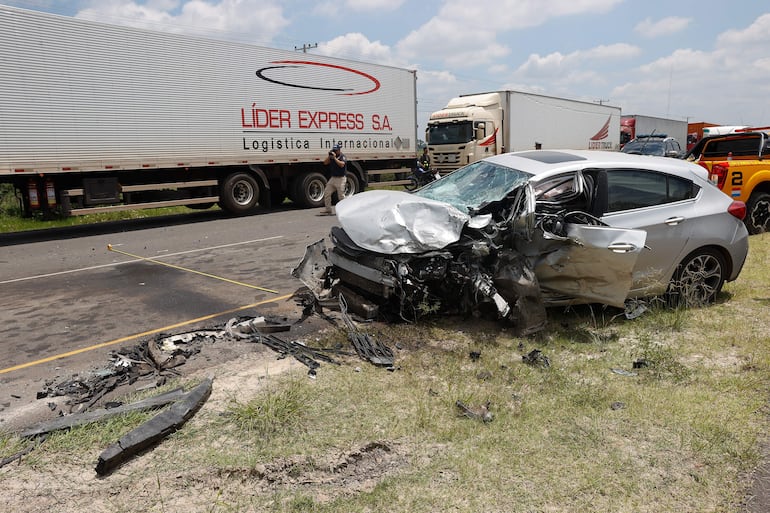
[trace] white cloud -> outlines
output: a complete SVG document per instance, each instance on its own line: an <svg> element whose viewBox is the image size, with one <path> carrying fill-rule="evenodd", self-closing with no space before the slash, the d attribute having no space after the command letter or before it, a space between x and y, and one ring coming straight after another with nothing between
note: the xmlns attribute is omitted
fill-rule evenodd
<svg viewBox="0 0 770 513"><path fill-rule="evenodd" d="M221 0L215 3L198 0L183 2L176 0L152 0L143 4L133 1L111 0L93 1L90 6L78 12L75 17L163 31L251 41L268 42L289 23L283 14L280 4L269 1L247 0Z"/></svg>
<svg viewBox="0 0 770 513"><path fill-rule="evenodd" d="M634 27L634 31L642 37L653 38L674 34L686 29L692 21L692 18L676 17L667 17L653 22L651 18L647 18Z"/></svg>
<svg viewBox="0 0 770 513"><path fill-rule="evenodd" d="M370 41L367 37L360 33L349 33L318 45L318 53L331 56L382 64L396 65L390 47L378 41Z"/></svg>
<svg viewBox="0 0 770 513"><path fill-rule="evenodd" d="M717 47L728 46L753 47L759 45L766 45L770 43L770 13L761 16L756 20L747 28L743 30L729 30L719 35L716 42ZM767 50L766 46L763 48Z"/></svg>
<svg viewBox="0 0 770 513"><path fill-rule="evenodd" d="M537 54L531 54L527 60L517 70L517 74L529 76L558 76L585 63L593 63L598 61L621 60L638 55L641 51L638 47L623 43L609 45L602 45L586 50L579 50L565 55L559 52L554 52L544 56Z"/></svg>
<svg viewBox="0 0 770 513"><path fill-rule="evenodd" d="M349 8L356 11L392 11L398 9L403 4L405 0L346 0L345 5Z"/></svg>
<svg viewBox="0 0 770 513"><path fill-rule="evenodd" d="M508 54L509 49L495 40L498 34L524 28L537 26L552 18L581 13L600 14L612 8L623 0L550 0L545 9L541 0L447 0L436 15L421 27L413 31L396 45L399 52L412 60L420 55L429 59L441 59L449 65L485 65Z"/></svg>

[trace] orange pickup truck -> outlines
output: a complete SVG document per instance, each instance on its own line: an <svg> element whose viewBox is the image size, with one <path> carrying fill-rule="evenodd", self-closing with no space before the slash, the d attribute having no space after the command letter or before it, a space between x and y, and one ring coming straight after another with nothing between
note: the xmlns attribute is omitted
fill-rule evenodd
<svg viewBox="0 0 770 513"><path fill-rule="evenodd" d="M766 131L769 127L741 128L726 134L704 137L687 153L687 158L699 164L708 170L711 180L724 192L735 199L745 202L747 206L747 213L745 223L750 234L755 234L770 231L770 137Z"/></svg>

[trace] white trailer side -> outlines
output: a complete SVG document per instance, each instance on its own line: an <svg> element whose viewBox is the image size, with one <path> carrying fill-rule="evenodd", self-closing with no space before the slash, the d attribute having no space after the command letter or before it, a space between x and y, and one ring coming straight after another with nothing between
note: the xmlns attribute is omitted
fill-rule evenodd
<svg viewBox="0 0 770 513"><path fill-rule="evenodd" d="M287 196L309 206L316 204L324 170L320 163L335 143L342 143L358 188L366 183L368 171L402 167L414 160L416 136L416 82L415 71L250 45L105 24L0 6L0 180L14 182L27 195L32 180L43 197L41 179L53 183L59 202L69 196L79 211L101 204L123 209L126 191L140 192L185 190L196 199L194 180L203 183L202 203L229 195L231 208L239 213ZM221 190L234 174L247 176L257 187L257 199L241 205L232 191ZM101 180L100 186L89 186L89 176Z"/></svg>

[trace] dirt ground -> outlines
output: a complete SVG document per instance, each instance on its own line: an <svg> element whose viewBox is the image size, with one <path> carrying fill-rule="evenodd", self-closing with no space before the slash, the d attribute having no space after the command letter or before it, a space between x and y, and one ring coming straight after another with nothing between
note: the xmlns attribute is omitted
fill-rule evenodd
<svg viewBox="0 0 770 513"><path fill-rule="evenodd" d="M234 497L253 497L279 490L301 490L303 494L323 503L340 496L366 492L387 477L397 474L407 462L414 464L437 448L411 447L400 441L381 440L327 455L322 461L297 456L241 469L230 469L225 473L205 468L164 468L156 464L147 469L145 458L134 458L106 477L101 479L94 471L94 455L84 455L81 461L54 463L49 462L39 467L12 463L0 469L0 511L27 512L53 511L74 512L156 511L160 500L161 511L209 511L219 495ZM288 371L307 372L307 367L291 357L278 359L276 353L264 345L235 340L225 351L216 344L204 348L177 370L193 380L214 377L213 391L204 409L187 423L203 425L211 421L206 412L223 411L228 401L241 389L259 389L272 377ZM765 462L756 472L754 485L740 513L757 513L770 511L770 446L764 446ZM12 416L6 415L4 429L26 427L51 413L51 409L37 404L35 408L17 409ZM291 334L310 342L330 325L315 317ZM154 451L169 453L181 449L173 439L158 444ZM125 388L112 395L126 394L130 388ZM117 397L104 397L105 401Z"/></svg>

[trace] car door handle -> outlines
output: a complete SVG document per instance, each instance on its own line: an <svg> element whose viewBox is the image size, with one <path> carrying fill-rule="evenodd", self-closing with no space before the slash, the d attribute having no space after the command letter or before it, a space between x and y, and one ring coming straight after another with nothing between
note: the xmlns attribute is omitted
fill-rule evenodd
<svg viewBox="0 0 770 513"><path fill-rule="evenodd" d="M616 253L625 253L632 252L636 250L636 245L629 243L618 242L618 243L609 244L608 249Z"/></svg>
<svg viewBox="0 0 770 513"><path fill-rule="evenodd" d="M677 217L672 217L665 220L664 223L670 226L674 226L679 224L684 221L685 218L681 216L675 216Z"/></svg>

